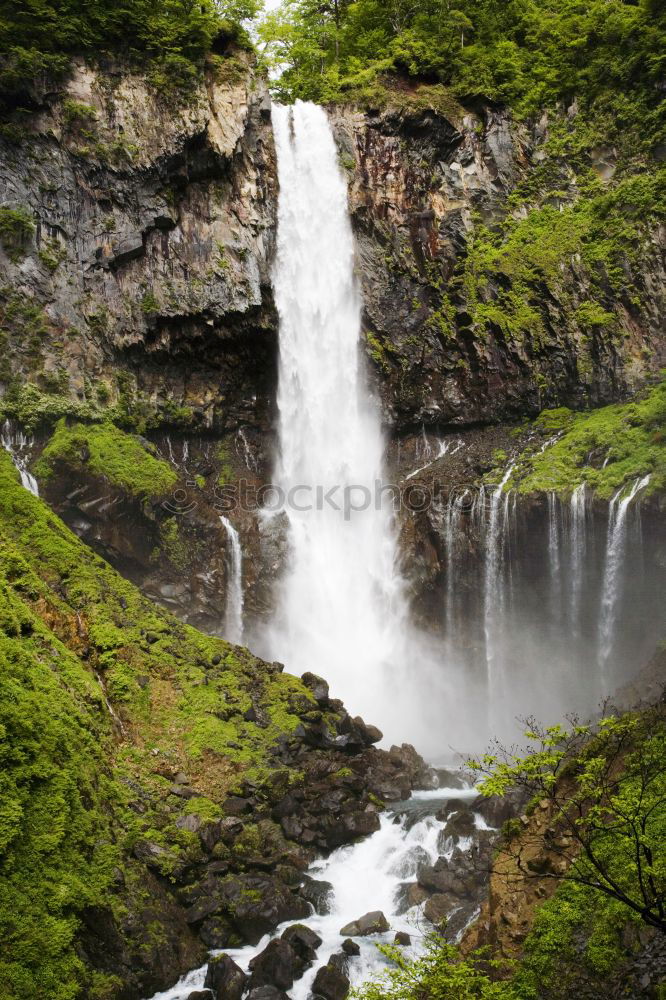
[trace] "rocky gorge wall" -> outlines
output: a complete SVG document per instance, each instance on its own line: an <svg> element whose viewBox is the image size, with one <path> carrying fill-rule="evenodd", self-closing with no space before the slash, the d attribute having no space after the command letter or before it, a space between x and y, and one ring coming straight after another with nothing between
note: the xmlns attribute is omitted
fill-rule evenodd
<svg viewBox="0 0 666 1000"><path fill-rule="evenodd" d="M255 490L272 475L277 323L269 280L275 241L277 185L268 93L248 54L230 47L188 99L171 104L155 94L149 80L120 67L92 70L78 63L62 93L46 93L20 135L4 133L0 255L4 355L0 372L1 407L14 435L35 430L26 459L32 462L51 435L55 420L110 421L120 430L96 463L90 461L90 440L80 427L63 454L54 444L38 475L44 495L69 525L153 598L208 632L221 631L230 565L218 502L223 489L244 479ZM615 182L621 156L615 149L594 149L589 164L594 184L562 146L562 130L577 134L576 109L520 124L499 107L462 107L439 88L423 87L394 92L385 108L331 108L356 233L369 379L390 434L389 477L401 482L421 465L425 429L433 448L445 432L488 424L457 482L477 484L494 465L493 451L511 454L513 423L555 404L588 406L624 397L655 375L664 359L663 231L647 215L626 244L608 222L613 251L599 252L598 220L588 206ZM271 615L273 582L286 556L281 521L261 521L254 510L235 508L228 513L241 536L247 634ZM403 519L403 546L417 611L430 628L441 628L446 556L433 526L435 514ZM122 447L121 431L143 435L135 463L152 454L172 470L167 491L148 481L128 486L113 457Z"/></svg>
<svg viewBox="0 0 666 1000"><path fill-rule="evenodd" d="M424 86L395 92L393 106L364 109L343 106L332 111L343 163L350 176L350 204L357 236L368 356L388 426L399 433L418 427L466 426L534 415L546 407L599 405L623 397L664 364L664 229L645 210L645 227L624 240L607 214L603 239L597 224L595 203L615 176L621 155L616 148L591 148L583 165L567 147L589 124L578 120L575 105L567 111L545 113L536 121L518 122L504 108L460 106L442 88Z"/></svg>
<svg viewBox="0 0 666 1000"><path fill-rule="evenodd" d="M40 111L30 116L22 133L1 139L0 157L4 165L0 194L3 235L0 249L4 407L26 425L67 412L93 418L104 415L138 429L164 424L221 431L247 422L269 427L274 385L275 326L269 272L275 232L276 182L269 102L265 81L256 75L247 52L231 51L187 99L158 96L147 78L120 67L94 70L77 63L62 92L46 94Z"/></svg>

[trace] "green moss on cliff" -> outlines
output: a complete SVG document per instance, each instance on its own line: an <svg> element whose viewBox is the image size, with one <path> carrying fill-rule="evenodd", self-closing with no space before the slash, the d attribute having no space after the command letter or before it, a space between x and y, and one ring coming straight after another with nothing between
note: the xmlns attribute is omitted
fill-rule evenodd
<svg viewBox="0 0 666 1000"><path fill-rule="evenodd" d="M37 476L47 480L56 464L61 463L73 468L86 467L92 474L106 479L113 485L123 489L132 496L159 496L175 486L179 475L164 461L155 456L147 442L121 430L110 423L68 426L62 419L57 425L55 431L35 466Z"/></svg>
<svg viewBox="0 0 666 1000"><path fill-rule="evenodd" d="M270 751L279 739L292 735L304 710L316 707L309 690L296 678L280 675L246 651L187 627L153 605L75 537L44 503L21 487L9 456L0 449L0 867L1 1000L42 996L62 1000L103 994L103 983L86 968L77 947L83 910L103 906L121 919L127 905L136 913L149 904L142 850L166 877L202 859L199 840L177 821L195 811L204 820L218 816L227 794L246 773L258 781L281 773ZM197 796L184 799L173 792L173 774L182 770ZM127 946L139 949L148 944L141 935ZM124 883L115 877L118 865L124 872ZM296 783L303 776L289 771Z"/></svg>
<svg viewBox="0 0 666 1000"><path fill-rule="evenodd" d="M543 412L536 422L536 429L548 435L559 437L544 449L535 453L532 448L520 458L509 484L524 493L552 491L567 495L578 485L585 483L601 498L608 499L619 489L634 480L650 475L647 493L666 490L666 382L662 382L634 403L612 405L587 413L575 413L564 408Z"/></svg>

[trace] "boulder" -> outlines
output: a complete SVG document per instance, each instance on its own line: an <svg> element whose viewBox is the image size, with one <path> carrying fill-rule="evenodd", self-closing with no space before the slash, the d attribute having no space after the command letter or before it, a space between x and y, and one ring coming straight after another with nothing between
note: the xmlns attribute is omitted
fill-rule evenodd
<svg viewBox="0 0 666 1000"><path fill-rule="evenodd" d="M525 802L525 792L521 789L510 790L503 796L480 796L471 803L471 811L479 813L490 827L498 829L509 819L518 815Z"/></svg>
<svg viewBox="0 0 666 1000"><path fill-rule="evenodd" d="M389 930L390 926L383 912L379 911L371 911L356 920L344 926L340 931L341 936L346 937L350 937L367 936L373 934L383 933Z"/></svg>
<svg viewBox="0 0 666 1000"><path fill-rule="evenodd" d="M450 871L445 869L440 870L436 866L424 868L420 873L418 877L418 884L429 891L437 893L452 893L459 896L464 895L465 889L462 880Z"/></svg>
<svg viewBox="0 0 666 1000"><path fill-rule="evenodd" d="M473 836L476 830L473 812L466 807L453 813L447 821L443 834L456 840Z"/></svg>
<svg viewBox="0 0 666 1000"><path fill-rule="evenodd" d="M270 985L286 990L292 986L297 973L302 969L303 965L289 942L282 938L271 940L263 950L249 962L251 988Z"/></svg>
<svg viewBox="0 0 666 1000"><path fill-rule="evenodd" d="M435 818L442 822L446 822L455 813L462 810L469 809L468 804L459 799L454 798L447 801L439 808L435 814Z"/></svg>
<svg viewBox="0 0 666 1000"><path fill-rule="evenodd" d="M310 913L309 904L301 897L294 893L278 879L268 875L244 874L223 879L221 892L225 908L232 914L233 924L248 943L257 944L263 935L272 931L281 923L291 920L297 921L307 917Z"/></svg>
<svg viewBox="0 0 666 1000"><path fill-rule="evenodd" d="M424 906L423 912L426 918L436 926L440 925L458 904L457 900L449 894L435 893L426 902Z"/></svg>
<svg viewBox="0 0 666 1000"><path fill-rule="evenodd" d="M245 998L245 1000L291 1000L285 992L274 986L267 985L252 989Z"/></svg>
<svg viewBox="0 0 666 1000"><path fill-rule="evenodd" d="M315 931L303 924L294 924L287 928L282 935L282 939L288 942L302 965L302 967L306 967L312 964L316 957L316 952L322 942L321 938Z"/></svg>
<svg viewBox="0 0 666 1000"><path fill-rule="evenodd" d="M350 938L346 938L342 943L341 948L345 955L352 957L360 955L360 946Z"/></svg>
<svg viewBox="0 0 666 1000"><path fill-rule="evenodd" d="M347 975L333 964L329 963L319 968L315 976L312 987L312 996L324 1000L346 1000L350 989L350 982Z"/></svg>
<svg viewBox="0 0 666 1000"><path fill-rule="evenodd" d="M317 880L307 876L303 876L304 880L298 891L300 896L313 906L315 912L319 915L327 915L330 911L330 900L333 893L333 887L331 883L323 880Z"/></svg>
<svg viewBox="0 0 666 1000"><path fill-rule="evenodd" d="M343 816L327 830L325 834L328 847L336 847L348 843L352 838L366 836L380 829L380 819L376 812L359 811L347 814Z"/></svg>
<svg viewBox="0 0 666 1000"><path fill-rule="evenodd" d="M397 931L395 935L394 940L394 944L402 946L411 946L411 936L406 932Z"/></svg>
<svg viewBox="0 0 666 1000"><path fill-rule="evenodd" d="M216 1000L240 1000L245 990L248 978L236 963L226 954L222 954L212 957L209 961L204 983L204 987L212 992Z"/></svg>
<svg viewBox="0 0 666 1000"><path fill-rule="evenodd" d="M217 914L208 917L204 920L199 929L199 936L205 945L210 949L221 949L232 946L233 940L235 935L230 920L223 915Z"/></svg>
<svg viewBox="0 0 666 1000"><path fill-rule="evenodd" d="M383 734L376 726L365 723L363 719L359 716L353 718L354 725L359 729L363 736L364 743L367 745L371 745L380 742L383 738Z"/></svg>
<svg viewBox="0 0 666 1000"><path fill-rule="evenodd" d="M345 952L341 951L330 955L327 965L331 966L341 973L348 977L349 957Z"/></svg>
<svg viewBox="0 0 666 1000"><path fill-rule="evenodd" d="M302 675L301 679L305 686L309 688L318 704L324 707L328 705L329 699L329 687L327 682L322 678L310 672L307 672Z"/></svg>

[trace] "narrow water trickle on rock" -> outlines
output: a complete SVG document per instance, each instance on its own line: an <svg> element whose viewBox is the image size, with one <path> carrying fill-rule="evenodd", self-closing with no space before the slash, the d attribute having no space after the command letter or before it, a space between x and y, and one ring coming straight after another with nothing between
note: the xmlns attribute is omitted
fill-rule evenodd
<svg viewBox="0 0 666 1000"><path fill-rule="evenodd" d="M648 475L640 479L635 480L629 489L623 488L616 493L609 506L608 534L601 601L599 636L599 659L601 692L604 697L610 694L613 684L608 671L609 660L613 647L616 623L616 612L623 583L622 568L626 539L627 515L632 501L648 484L651 477Z"/></svg>
<svg viewBox="0 0 666 1000"><path fill-rule="evenodd" d="M39 493L37 481L28 469L25 451L31 446L31 441L21 430L13 431L9 421L4 422L0 438L0 443L9 453L15 467L19 473L22 486L37 497Z"/></svg>
<svg viewBox="0 0 666 1000"><path fill-rule="evenodd" d="M226 517L218 515L226 533L228 546L227 553L227 567L228 577L227 581L226 616L224 637L229 641L235 643L241 643L243 639L243 592L242 569L242 549L238 532Z"/></svg>

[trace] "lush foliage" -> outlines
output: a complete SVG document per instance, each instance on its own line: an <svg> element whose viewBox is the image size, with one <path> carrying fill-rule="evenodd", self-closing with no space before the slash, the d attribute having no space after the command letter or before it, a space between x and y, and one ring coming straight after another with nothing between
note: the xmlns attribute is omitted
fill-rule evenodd
<svg viewBox="0 0 666 1000"><path fill-rule="evenodd" d="M392 967L377 979L367 983L352 994L358 1000L519 1000L519 995L510 984L496 981L490 976L501 968L501 963L490 960L481 952L463 960L455 947L446 943L436 934L426 940L424 954L415 960L408 959L397 946L380 946L380 951L392 962Z"/></svg>
<svg viewBox="0 0 666 1000"><path fill-rule="evenodd" d="M178 478L176 471L167 463L152 453L152 446L146 441L119 429L110 423L68 426L65 420L61 420L39 459L37 474L47 479L56 463L61 462L71 467L85 465L91 473L105 479L135 496L151 495L156 497L174 487Z"/></svg>
<svg viewBox="0 0 666 1000"><path fill-rule="evenodd" d="M621 903L646 923L666 933L666 723L659 709L647 713L605 717L594 731L591 726L574 724L570 730L558 725L542 730L534 726L527 734L535 749L524 757L502 748L472 766L487 777L481 786L483 795L502 794L510 787L524 786L549 810L550 824L543 843L549 858L535 865L532 841L543 839L540 833L509 836L505 851L513 865L498 866L508 880L543 879L574 882Z"/></svg>
<svg viewBox="0 0 666 1000"><path fill-rule="evenodd" d="M280 675L244 651L182 624L152 604L89 549L40 500L21 487L8 454L0 448L0 941L0 998L48 997L58 1000L109 997L108 984L84 966L77 944L82 912L91 905L123 911L122 887L137 886L131 906L139 927L141 908L150 898L133 850L145 840L158 847L160 872L168 877L177 865L201 863L200 841L176 822L193 811L203 819L220 814L220 804L247 774L259 786L269 778L275 789L302 781L302 772L274 766L268 750L298 726L300 714L317 707L309 691L298 678ZM173 795L165 771L185 770L199 794L188 801ZM127 945L139 949L147 945L141 930ZM245 718L253 706L263 719L261 727ZM141 810L130 808L136 794L141 798ZM116 880L118 866L123 869L124 883Z"/></svg>
<svg viewBox="0 0 666 1000"><path fill-rule="evenodd" d="M645 491L650 492L666 489L666 382L662 382L633 403L612 405L587 413L575 413L565 408L542 412L534 427L552 443L544 449L531 447L517 463L510 484L521 492L554 491L566 496L578 485L585 483L602 498L609 498L618 490L633 480L649 475L651 479Z"/></svg>
<svg viewBox="0 0 666 1000"><path fill-rule="evenodd" d="M72 55L80 54L98 58L104 55L118 54L131 58L154 59L153 71L157 83L186 86L191 82L219 36L243 38L240 21L256 14L257 0L200 0L196 4L185 0L125 0L121 3L105 3L101 0L41 0L28 4L15 0L4 0L0 5L0 92L19 94L45 74L58 76L66 70Z"/></svg>
<svg viewBox="0 0 666 1000"><path fill-rule="evenodd" d="M340 99L346 92L369 86L378 75L390 70L445 83L458 94L508 101L526 111L563 98L609 101L621 111L624 93L639 89L644 112L650 113L656 105L664 60L664 11L658 0L641 0L637 4L616 0L564 0L529 0L502 2L495 0L419 0L415 3L398 0L378 4L377 0L332 0L324 4L310 0L286 0L277 12L266 17L262 34L275 63L289 65L278 86L282 95L319 100Z"/></svg>

